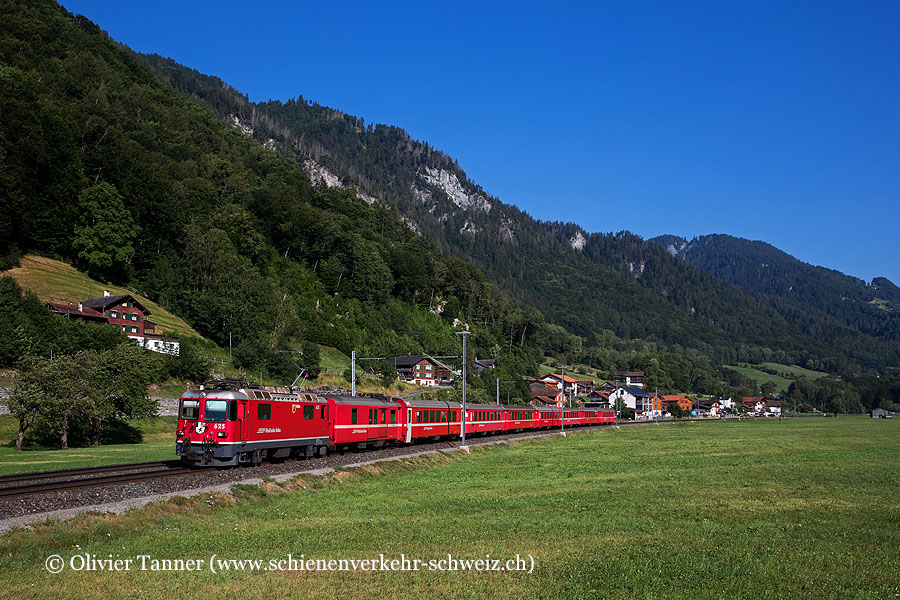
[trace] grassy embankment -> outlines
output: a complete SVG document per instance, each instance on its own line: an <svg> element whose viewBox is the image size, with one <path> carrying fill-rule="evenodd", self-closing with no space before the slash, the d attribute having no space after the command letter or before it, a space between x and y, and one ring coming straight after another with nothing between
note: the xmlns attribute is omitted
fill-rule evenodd
<svg viewBox="0 0 900 600"><path fill-rule="evenodd" d="M158 504L120 516L81 517L64 525L52 523L0 536L0 592L4 597L67 598L170 598L174 589L190 589L192 594L257 598L305 597L556 598L895 598L900 593L898 539L900 535L900 421L841 418L646 426L588 432L566 438L554 437L473 451L472 455L440 455L337 472L324 477L304 476L286 484L236 488L236 498L218 495ZM377 573L240 572L213 575L207 562L213 553L220 559L340 558L374 558L382 553L389 558L466 558L534 556L534 573L409 572ZM69 567L55 576L44 571L45 558L56 553L66 559L84 552L124 559L146 553L156 559L197 558L203 561L200 572L73 572Z"/></svg>
<svg viewBox="0 0 900 600"><path fill-rule="evenodd" d="M770 382L774 384L776 393L785 393L793 381L801 377L812 379L828 376L827 373L812 370L797 366L791 366L774 363L764 363L757 365L744 363L737 365L726 365L726 368L736 371L749 378L757 381L760 385ZM768 373L756 367L766 368L777 372L777 374Z"/></svg>

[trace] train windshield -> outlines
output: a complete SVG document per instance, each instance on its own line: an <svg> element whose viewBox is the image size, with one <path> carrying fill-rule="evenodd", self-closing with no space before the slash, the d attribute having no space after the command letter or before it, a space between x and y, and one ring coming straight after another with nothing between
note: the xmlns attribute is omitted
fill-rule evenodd
<svg viewBox="0 0 900 600"><path fill-rule="evenodd" d="M181 403L180 418L184 420L197 420L199 416L199 412L200 400L195 400L183 399Z"/></svg>
<svg viewBox="0 0 900 600"><path fill-rule="evenodd" d="M225 400L206 400L204 417L206 421L226 421L227 403Z"/></svg>

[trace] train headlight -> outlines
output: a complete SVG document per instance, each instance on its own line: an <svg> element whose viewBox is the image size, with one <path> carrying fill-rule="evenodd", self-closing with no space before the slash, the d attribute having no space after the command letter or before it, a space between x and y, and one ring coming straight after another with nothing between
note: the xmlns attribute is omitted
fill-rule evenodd
<svg viewBox="0 0 900 600"><path fill-rule="evenodd" d="M184 433L184 430L182 429L178 429L176 433L177 437L183 437Z"/></svg>
<svg viewBox="0 0 900 600"><path fill-rule="evenodd" d="M220 438L226 438L227 436L227 432L221 431L217 433L217 437Z"/></svg>

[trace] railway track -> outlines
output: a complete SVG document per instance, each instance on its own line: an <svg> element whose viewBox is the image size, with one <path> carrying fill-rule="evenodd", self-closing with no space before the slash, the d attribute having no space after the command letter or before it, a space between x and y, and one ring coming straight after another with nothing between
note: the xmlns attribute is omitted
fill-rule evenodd
<svg viewBox="0 0 900 600"><path fill-rule="evenodd" d="M192 470L181 465L180 461L151 462L102 466L27 473L0 476L0 498L14 498L49 492L72 490L117 484L121 484L186 474Z"/></svg>

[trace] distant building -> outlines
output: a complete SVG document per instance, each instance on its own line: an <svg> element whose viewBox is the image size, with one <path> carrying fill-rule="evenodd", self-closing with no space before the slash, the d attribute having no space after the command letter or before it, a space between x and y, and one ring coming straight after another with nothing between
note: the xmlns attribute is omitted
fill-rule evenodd
<svg viewBox="0 0 900 600"><path fill-rule="evenodd" d="M156 352L172 354L178 354L180 345L175 339L163 338L156 328L156 324L147 318L151 312L130 294L112 295L106 289L102 297L91 298L75 304L46 303L50 310L71 320L79 320L105 326L122 331L126 336L138 342L141 346Z"/></svg>
<svg viewBox="0 0 900 600"><path fill-rule="evenodd" d="M488 369L492 369L496 368L497 364L497 359L480 359L476 357L474 360L474 365L477 375L481 375L484 370Z"/></svg>
<svg viewBox="0 0 900 600"><path fill-rule="evenodd" d="M644 383L644 371L623 371L616 373L616 377L620 379L624 379L625 386L630 386L643 387Z"/></svg>
<svg viewBox="0 0 900 600"><path fill-rule="evenodd" d="M565 376L565 384L563 392L567 395L575 396L579 395L579 381L569 376ZM559 374L548 374L538 380L550 385L556 386L559 390L561 386L560 382L563 377Z"/></svg>
<svg viewBox="0 0 900 600"><path fill-rule="evenodd" d="M889 414L887 410L880 408L875 408L870 412L871 418L887 418Z"/></svg>
<svg viewBox="0 0 900 600"><path fill-rule="evenodd" d="M664 409L668 411L671 404L676 404L684 411L689 413L692 409L694 404L693 400L689 395L663 395L662 398Z"/></svg>
<svg viewBox="0 0 900 600"><path fill-rule="evenodd" d="M407 355L392 358L392 364L402 380L424 386L433 387L450 379L451 371L436 360L426 355Z"/></svg>
<svg viewBox="0 0 900 600"><path fill-rule="evenodd" d="M647 392L640 388L635 386L621 386L610 394L610 400L613 406L617 405L626 407L635 411L636 415L647 418L655 416L661 416L663 408L662 395Z"/></svg>
<svg viewBox="0 0 900 600"><path fill-rule="evenodd" d="M766 404L763 397L741 397L741 405L746 409L752 412L765 412L766 408Z"/></svg>

